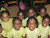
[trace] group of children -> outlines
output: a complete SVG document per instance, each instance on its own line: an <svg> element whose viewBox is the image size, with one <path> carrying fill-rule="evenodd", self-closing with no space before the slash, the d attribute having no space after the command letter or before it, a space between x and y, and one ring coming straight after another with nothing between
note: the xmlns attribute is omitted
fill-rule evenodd
<svg viewBox="0 0 50 38"><path fill-rule="evenodd" d="M29 8L28 11L28 16L29 17L25 18L25 14L21 11L20 10L17 14L17 17L11 18L9 18L9 14L10 15L8 11L6 9L7 7L6 8L2 7L5 9L5 11L1 9L3 11L1 11L0 24L0 38L50 38L50 25L49 27L50 22L50 18L48 14L47 13L47 9L45 7L41 7L39 11L39 15L37 17L36 14L36 10L33 8ZM8 6L6 4L6 3L3 5Z"/></svg>

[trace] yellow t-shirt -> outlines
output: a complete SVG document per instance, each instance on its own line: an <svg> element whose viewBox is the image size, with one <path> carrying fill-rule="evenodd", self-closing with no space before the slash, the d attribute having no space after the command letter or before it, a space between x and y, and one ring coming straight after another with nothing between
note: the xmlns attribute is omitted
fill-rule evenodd
<svg viewBox="0 0 50 38"><path fill-rule="evenodd" d="M36 29L34 31L30 31L29 28L25 28L26 34L27 34L27 38L38 38L39 35L40 37L40 32L38 28L34 28Z"/></svg>
<svg viewBox="0 0 50 38"><path fill-rule="evenodd" d="M13 28L12 29L7 36L7 38L13 38L11 37L16 38L22 38L22 36L25 36L25 31L23 27L21 27L19 31L18 29L18 31Z"/></svg>
<svg viewBox="0 0 50 38"><path fill-rule="evenodd" d="M5 33L3 29L2 32L1 31L0 36L3 35L5 38L6 34L6 31Z"/></svg>
<svg viewBox="0 0 50 38"><path fill-rule="evenodd" d="M7 31L7 32L11 30L13 26L12 23L13 18L9 18L9 20L10 21L6 22L1 21L1 23L3 30Z"/></svg>
<svg viewBox="0 0 50 38"><path fill-rule="evenodd" d="M25 20L24 18L22 22L22 27L26 26L28 18L28 16Z"/></svg>
<svg viewBox="0 0 50 38"><path fill-rule="evenodd" d="M1 9L1 13L3 11L6 11L5 8L2 7Z"/></svg>
<svg viewBox="0 0 50 38"><path fill-rule="evenodd" d="M40 30L41 35L40 33L41 37L42 38L48 38L48 35L50 35L49 32L50 32L49 29L50 31L49 27L50 26L48 26L44 28L41 23L40 25L39 23L39 27L38 27Z"/></svg>
<svg viewBox="0 0 50 38"><path fill-rule="evenodd" d="M40 15L36 17L38 21L39 24L43 23L42 22L42 17Z"/></svg>

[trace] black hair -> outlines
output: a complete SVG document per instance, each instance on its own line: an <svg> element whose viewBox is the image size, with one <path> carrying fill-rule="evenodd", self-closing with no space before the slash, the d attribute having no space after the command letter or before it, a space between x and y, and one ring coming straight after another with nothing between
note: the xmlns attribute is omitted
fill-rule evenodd
<svg viewBox="0 0 50 38"><path fill-rule="evenodd" d="M20 18L16 17L13 18L13 22L14 24L14 20L17 19L19 19L22 23L22 20Z"/></svg>
<svg viewBox="0 0 50 38"><path fill-rule="evenodd" d="M27 11L29 11L31 9L35 12L36 12L35 8L31 7L29 7Z"/></svg>
<svg viewBox="0 0 50 38"><path fill-rule="evenodd" d="M48 10L44 7L40 7L39 10L40 13L41 9L45 9L45 12Z"/></svg>
<svg viewBox="0 0 50 38"><path fill-rule="evenodd" d="M28 23L30 19L35 19L37 26L36 28L38 28L38 21L35 17L31 16L33 17L29 17L29 19L27 21L27 26L28 28Z"/></svg>
<svg viewBox="0 0 50 38"><path fill-rule="evenodd" d="M19 11L17 14L18 17L19 13L23 13L25 19L25 15L23 11Z"/></svg>
<svg viewBox="0 0 50 38"><path fill-rule="evenodd" d="M8 13L9 17L10 15L8 11L2 11L1 14L2 17L2 13L6 13L4 12Z"/></svg>
<svg viewBox="0 0 50 38"><path fill-rule="evenodd" d="M3 4L8 4L8 2L4 2L1 4L5 5Z"/></svg>
<svg viewBox="0 0 50 38"><path fill-rule="evenodd" d="M47 14L47 16L45 15L42 20L44 20L46 18L50 19L50 18Z"/></svg>

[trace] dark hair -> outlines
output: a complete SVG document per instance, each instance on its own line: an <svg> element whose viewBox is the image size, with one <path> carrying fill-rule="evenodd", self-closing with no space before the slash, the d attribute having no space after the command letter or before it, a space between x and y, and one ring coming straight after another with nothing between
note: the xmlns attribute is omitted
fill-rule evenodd
<svg viewBox="0 0 50 38"><path fill-rule="evenodd" d="M8 4L8 2L4 2L1 4L5 5L3 4Z"/></svg>
<svg viewBox="0 0 50 38"><path fill-rule="evenodd" d="M48 10L44 7L40 7L39 10L40 13L41 9L45 9L45 12Z"/></svg>
<svg viewBox="0 0 50 38"><path fill-rule="evenodd" d="M16 17L13 18L13 22L14 24L14 20L17 19L19 19L22 23L22 20L20 18Z"/></svg>
<svg viewBox="0 0 50 38"><path fill-rule="evenodd" d="M2 17L2 13L6 12L6 14L7 12L10 17L10 15L8 11L2 11L1 14Z"/></svg>
<svg viewBox="0 0 50 38"><path fill-rule="evenodd" d="M42 20L44 20L46 18L50 19L50 17L45 15Z"/></svg>
<svg viewBox="0 0 50 38"><path fill-rule="evenodd" d="M27 26L28 28L28 23L30 19L35 19L37 26L36 28L38 28L38 21L35 17L31 16L33 17L29 17L29 19L27 21Z"/></svg>
<svg viewBox="0 0 50 38"><path fill-rule="evenodd" d="M23 11L21 11L17 13L17 17L19 14L19 13L23 13L25 19L25 15Z"/></svg>
<svg viewBox="0 0 50 38"><path fill-rule="evenodd" d="M31 9L35 12L36 12L35 8L31 7L29 7L27 11L29 11Z"/></svg>
<svg viewBox="0 0 50 38"><path fill-rule="evenodd" d="M45 15L42 20L44 20L46 18L50 19L50 16L47 16ZM49 20L49 22L50 22L50 21ZM50 27L50 24L49 25Z"/></svg>

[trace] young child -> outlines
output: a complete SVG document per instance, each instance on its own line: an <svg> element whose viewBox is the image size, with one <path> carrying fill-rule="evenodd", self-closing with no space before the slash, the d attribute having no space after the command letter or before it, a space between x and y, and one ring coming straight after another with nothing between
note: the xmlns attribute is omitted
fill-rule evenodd
<svg viewBox="0 0 50 38"><path fill-rule="evenodd" d="M29 38L38 38L39 37L40 38L40 32L38 28L38 22L36 18L34 17L30 17L27 22L27 28L25 28L26 33L26 37Z"/></svg>
<svg viewBox="0 0 50 38"><path fill-rule="evenodd" d="M8 4L9 3L5 2L4 1L3 6L1 9L1 13L3 11L5 11L7 10L8 12Z"/></svg>
<svg viewBox="0 0 50 38"><path fill-rule="evenodd" d="M47 9L44 7L40 7L39 12L40 15L38 17L37 15L37 19L40 25L41 22L42 24L42 20L43 16L47 15L45 16L49 15L47 13Z"/></svg>
<svg viewBox="0 0 50 38"><path fill-rule="evenodd" d="M17 13L17 17L18 17L22 20L23 20L25 16L23 12L21 11Z"/></svg>
<svg viewBox="0 0 50 38"><path fill-rule="evenodd" d="M25 24L25 19L24 21L25 16L23 12L21 11L17 13L17 17L21 19L22 21L22 27L26 27L24 26Z"/></svg>
<svg viewBox="0 0 50 38"><path fill-rule="evenodd" d="M9 18L9 14L10 16L9 12L5 11L2 11L1 14L1 24L2 28L5 32L9 32L12 28L13 27L12 22L13 18Z"/></svg>
<svg viewBox="0 0 50 38"><path fill-rule="evenodd" d="M25 26L26 26L28 18L32 16L36 17L36 12L34 8L29 8L28 11L28 16L25 20Z"/></svg>
<svg viewBox="0 0 50 38"><path fill-rule="evenodd" d="M21 27L22 25L22 20L21 19L16 17L16 18L13 19L13 26L14 26L10 32L8 36L8 38L24 38L25 36L25 32L23 27Z"/></svg>
<svg viewBox="0 0 50 38"><path fill-rule="evenodd" d="M50 29L49 24L50 20L49 22L50 19L49 16L44 16L42 20L42 24L39 24L39 28L38 26L39 30L40 28L41 38L48 38L48 34L49 36L49 38L50 38Z"/></svg>

